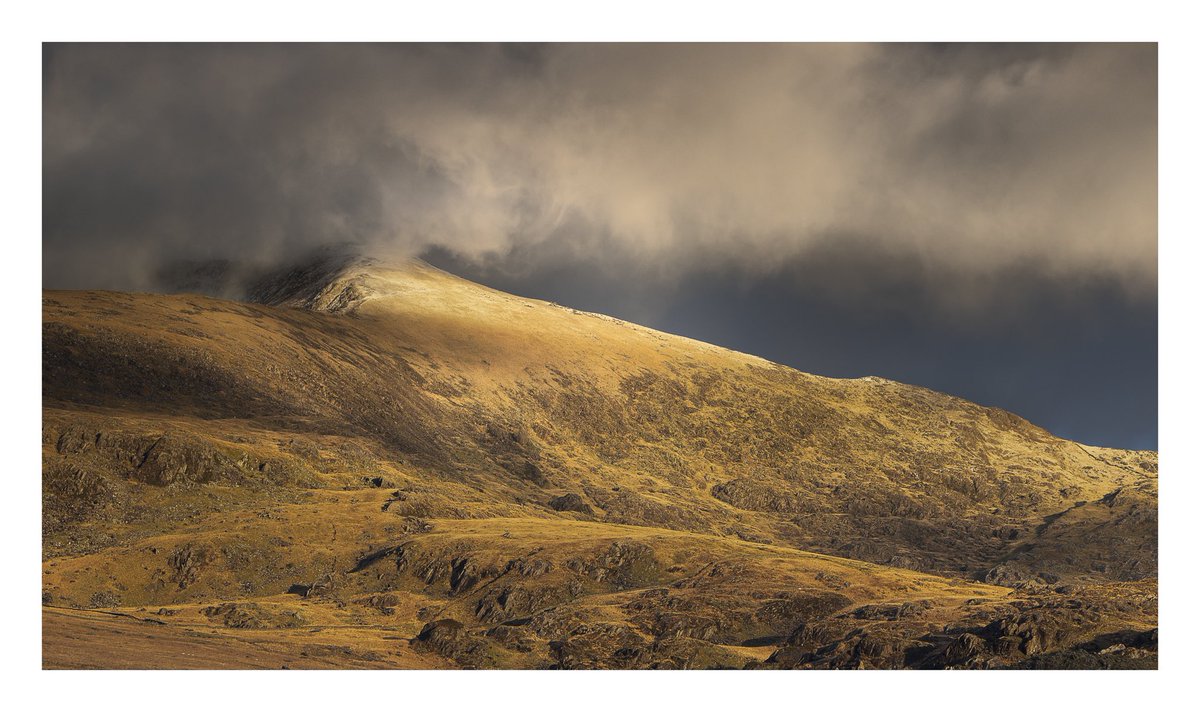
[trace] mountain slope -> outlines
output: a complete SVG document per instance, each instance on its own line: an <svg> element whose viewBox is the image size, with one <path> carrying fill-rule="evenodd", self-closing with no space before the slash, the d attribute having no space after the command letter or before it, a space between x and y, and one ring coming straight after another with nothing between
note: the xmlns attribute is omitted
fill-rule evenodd
<svg viewBox="0 0 1200 712"><path fill-rule="evenodd" d="M863 603L933 601L910 621L886 620L887 640L912 641L980 614L963 607L967 599L1006 601L1015 585L1039 607L1066 596L1091 597L1097 620L1076 627L1099 635L1154 627L1157 455L1085 447L1059 439L1012 414L883 379L838 380L811 376L757 358L612 319L496 292L414 261L323 260L257 279L246 291L255 304L188 296L47 291L44 300L44 540L48 599L74 605L180 603L284 596L294 585L341 581L345 596L416 596L414 622L443 614L462 626L444 646L412 632L414 652L453 664L505 666L597 664L608 642L563 647L570 616L631 633L629 667L659 663L739 666L768 656L726 648L747 639L785 644L804 622L843 614ZM532 567L536 574L499 601L480 593L484 581L504 579L523 546L560 548L561 540L581 542ZM784 655L770 664L899 666L913 664L898 641L876 657ZM718 594L695 591L674 603L669 588L686 586L688 572L718 563L744 568ZM340 536L315 524L288 534L272 512L341 524ZM476 632L525 617L513 648ZM881 563L890 582L856 589L856 573ZM246 519L247 554L235 554L225 528ZM668 598L631 599L623 590L666 586ZM949 664L935 642L924 641L922 664ZM688 624L662 624L659 618L678 607L688 611ZM820 560L802 584L783 572ZM691 656L664 648L667 639L690 641ZM1128 597L1135 621L1107 610ZM764 600L794 613L775 617L759 612ZM279 539L305 551L284 557ZM250 569L274 572L261 580L244 578ZM606 573L629 564L637 575ZM971 658L1010 660L994 651ZM410 580L415 555L424 573ZM248 566L256 558L284 568Z"/></svg>

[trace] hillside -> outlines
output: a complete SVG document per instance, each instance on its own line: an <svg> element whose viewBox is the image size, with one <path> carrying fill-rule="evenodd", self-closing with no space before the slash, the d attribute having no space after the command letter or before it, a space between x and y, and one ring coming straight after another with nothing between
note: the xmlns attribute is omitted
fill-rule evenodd
<svg viewBox="0 0 1200 712"><path fill-rule="evenodd" d="M43 314L43 489L45 665L78 667L86 614L56 607L117 612L103 630L153 625L165 658L143 645L111 664L141 667L188 666L166 650L187 649L191 635L245 654L237 666L430 667L745 667L1148 666L1156 665L1157 454L1086 447L1060 439L1010 413L880 378L829 379L607 317L489 290L415 261L323 260L251 280L241 302L191 295L46 291Z"/></svg>

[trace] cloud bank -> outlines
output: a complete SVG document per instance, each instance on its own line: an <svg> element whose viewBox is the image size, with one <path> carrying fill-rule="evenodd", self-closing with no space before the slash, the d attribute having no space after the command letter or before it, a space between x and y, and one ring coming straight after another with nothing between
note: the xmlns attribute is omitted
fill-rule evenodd
<svg viewBox="0 0 1200 712"><path fill-rule="evenodd" d="M1157 251L1157 51L1155 45L47 45L44 54L43 278L47 287L145 288L157 265L177 258L273 261L320 244L356 240L371 250L419 253L433 248L510 270L545 269L549 263L613 265L665 281L719 266L758 276L833 244L860 245L962 275L991 277L1025 264L1062 279L1103 277L1143 295L1155 291Z"/></svg>

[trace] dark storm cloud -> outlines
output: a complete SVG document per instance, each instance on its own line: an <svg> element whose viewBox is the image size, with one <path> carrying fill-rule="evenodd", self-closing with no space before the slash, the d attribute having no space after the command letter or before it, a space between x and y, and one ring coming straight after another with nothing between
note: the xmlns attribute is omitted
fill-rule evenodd
<svg viewBox="0 0 1200 712"><path fill-rule="evenodd" d="M324 244L357 241L368 251L424 254L496 286L641 321L829 375L879 374L1001 405L1086 440L1141 445L1153 439L1157 217L1157 51L1155 45L588 45L47 45L43 70L43 274L45 286L153 289L161 265L183 258L271 263Z"/></svg>
<svg viewBox="0 0 1200 712"><path fill-rule="evenodd" d="M353 239L406 251L437 244L478 259L569 239L575 251L608 243L682 275L702 260L769 266L842 234L863 235L965 270L988 272L1031 258L1056 271L1113 274L1134 289L1154 284L1156 253L1156 51L1153 46L1067 45L350 45L66 45L47 47L44 87L45 278L49 284L136 283L150 262L175 254L269 257L309 245Z"/></svg>

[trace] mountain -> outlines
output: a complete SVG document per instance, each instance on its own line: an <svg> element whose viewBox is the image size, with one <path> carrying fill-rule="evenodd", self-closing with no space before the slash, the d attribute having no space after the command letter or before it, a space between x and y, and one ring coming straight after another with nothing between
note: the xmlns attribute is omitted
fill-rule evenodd
<svg viewBox="0 0 1200 712"><path fill-rule="evenodd" d="M195 275L219 275L223 299L187 294L46 291L43 300L43 451L44 665L77 667L93 649L111 666L466 667L1152 667L1157 665L1157 454L1089 447L1061 439L1011 413L881 378L835 379L810 375L758 358L607 317L494 291L413 260L381 261L329 252L276 273L254 273L231 287L229 268L187 270L181 281L196 288ZM146 629L156 640L113 653L113 642Z"/></svg>

